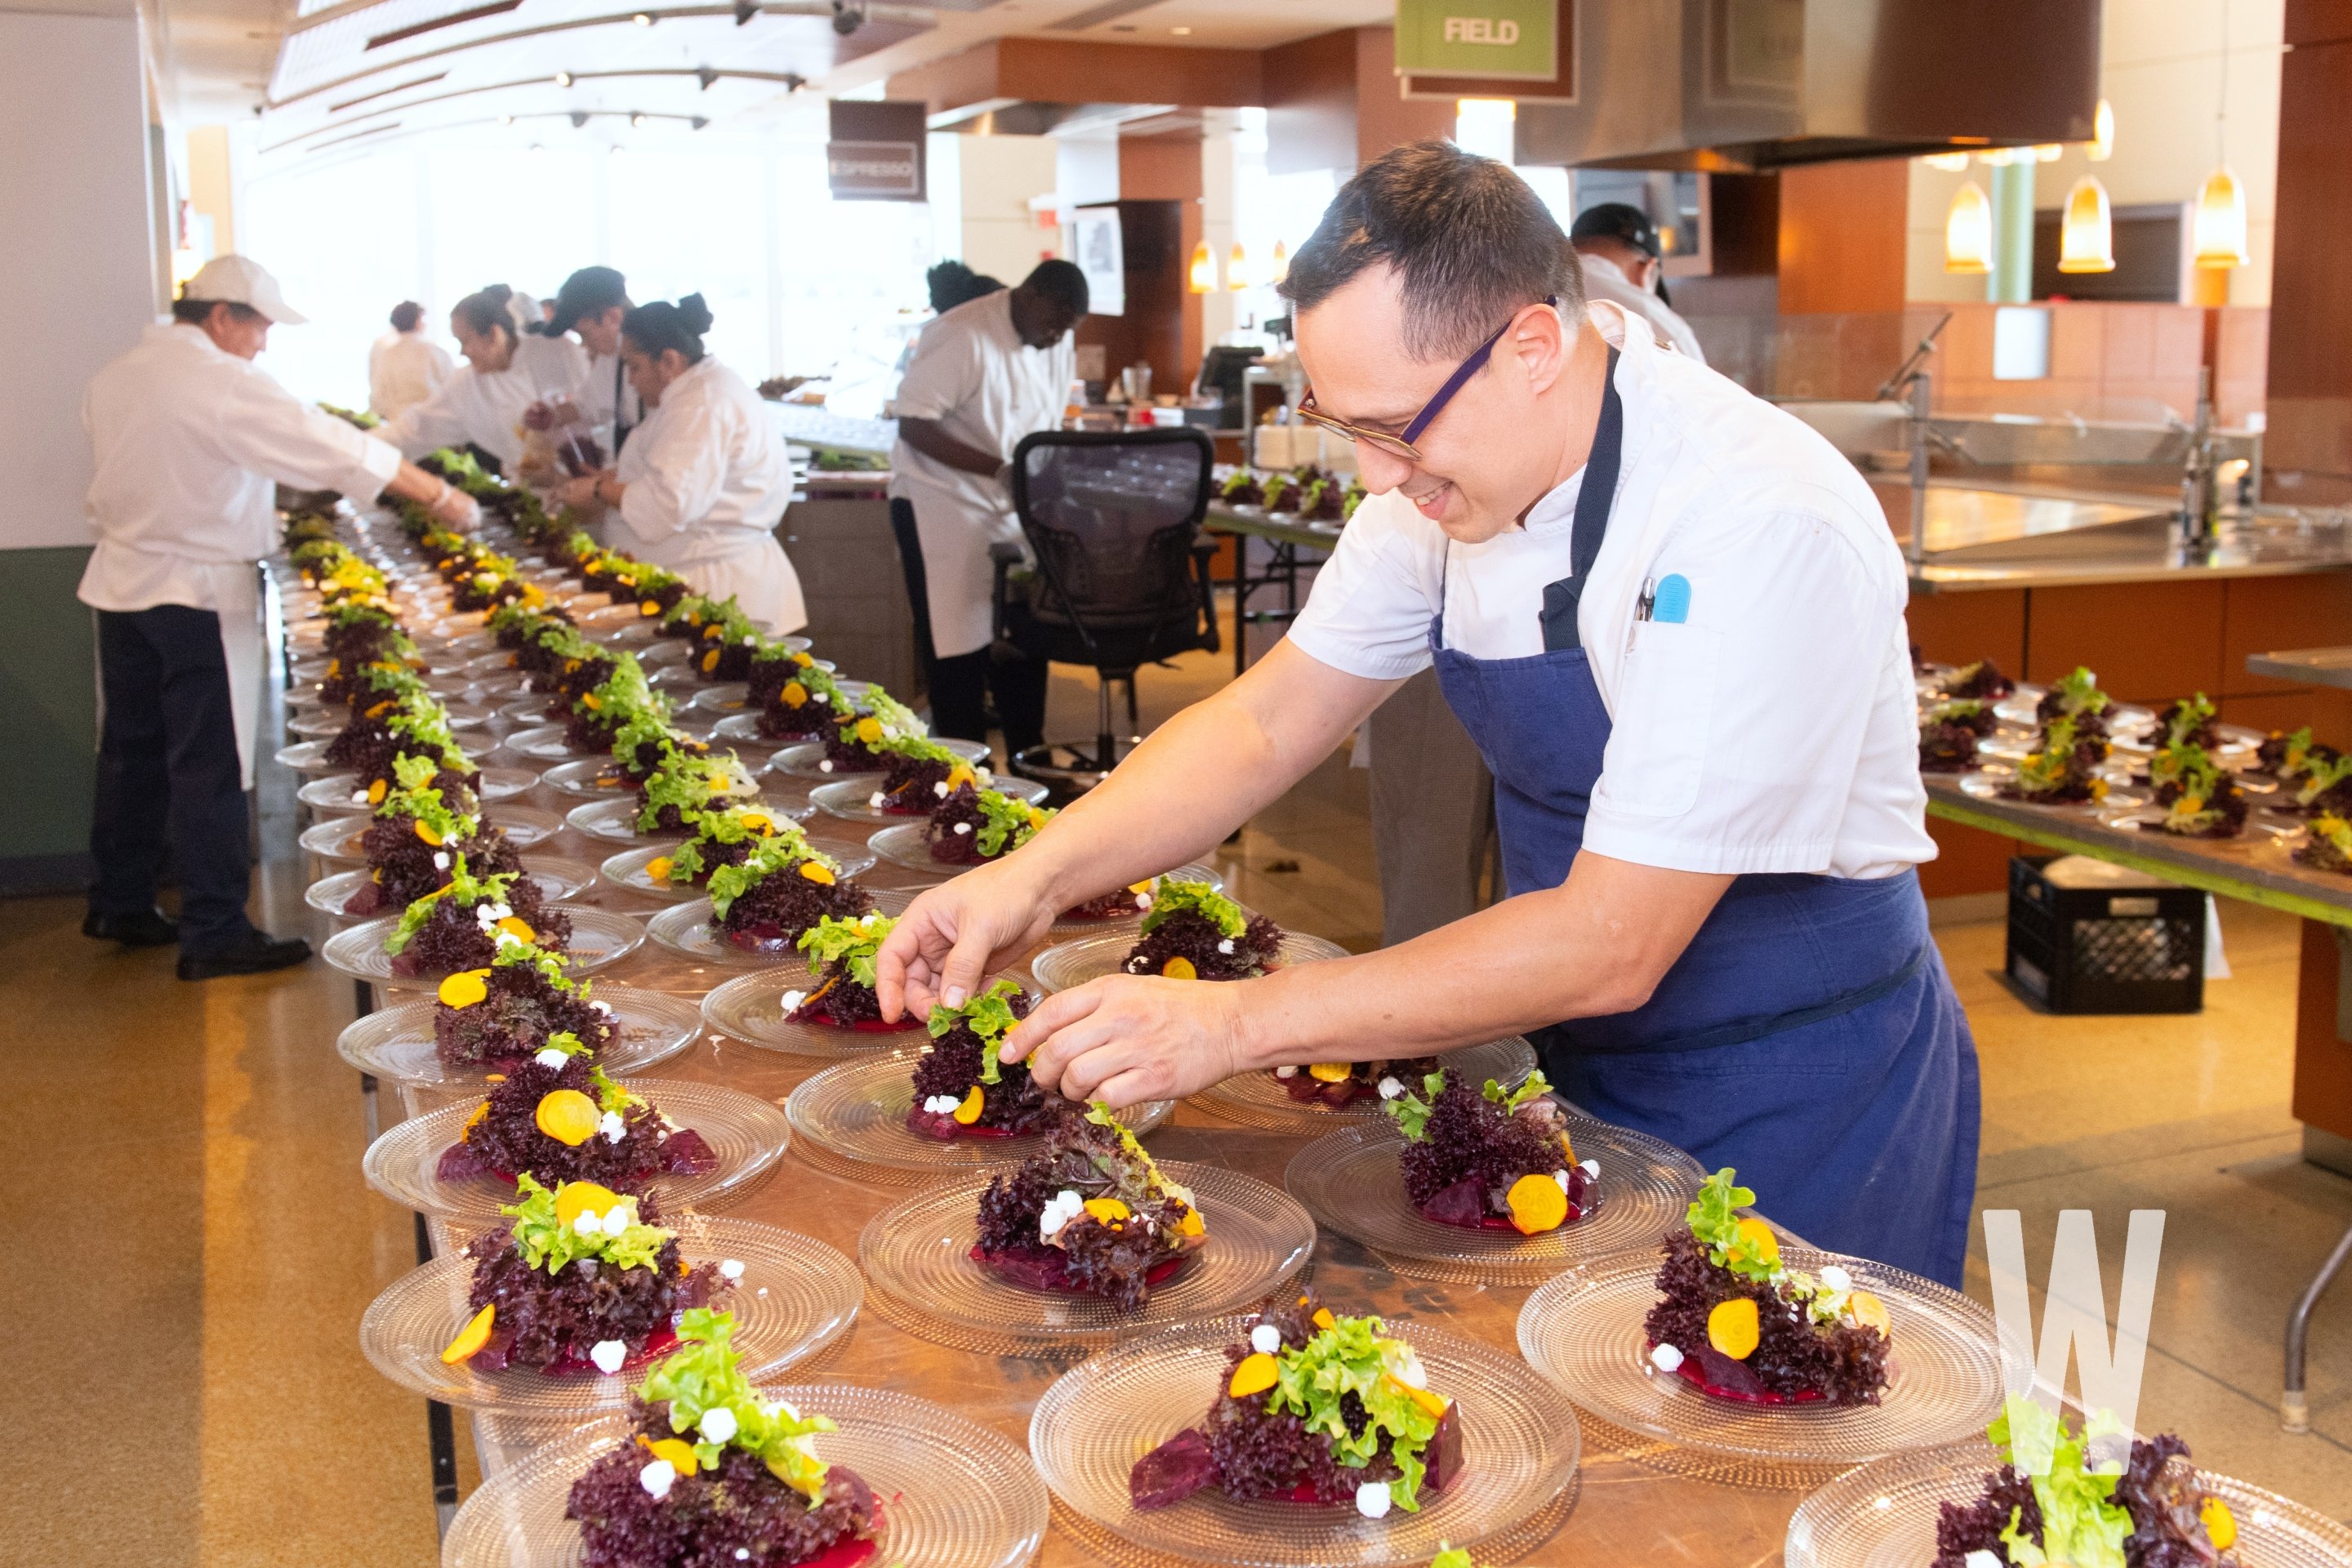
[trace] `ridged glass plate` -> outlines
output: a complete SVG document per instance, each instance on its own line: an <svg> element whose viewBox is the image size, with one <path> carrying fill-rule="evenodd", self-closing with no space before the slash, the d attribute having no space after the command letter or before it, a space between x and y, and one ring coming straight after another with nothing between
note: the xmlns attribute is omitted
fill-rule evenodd
<svg viewBox="0 0 2352 1568"><path fill-rule="evenodd" d="M379 1009L357 1019L343 1029L336 1043L339 1054L358 1070L405 1083L461 1089L479 1086L480 1072L452 1072L437 1058L434 1032L436 1001L425 998ZM703 1018L693 1000L662 993L598 983L591 995L613 1008L618 1037L601 1055L602 1064L612 1073L639 1072L677 1056L700 1036Z"/></svg>
<svg viewBox="0 0 2352 1568"><path fill-rule="evenodd" d="M581 756L596 754L574 749L566 739L566 725L548 724L516 731L505 737L501 744L508 754L517 758L550 763L560 762Z"/></svg>
<svg viewBox="0 0 2352 1568"><path fill-rule="evenodd" d="M587 800L602 800L634 795L637 785L608 758L584 758L555 765L541 775L541 782L565 795Z"/></svg>
<svg viewBox="0 0 2352 1568"><path fill-rule="evenodd" d="M283 746L273 753L275 762L307 775L319 776L342 771L327 760L328 742L323 740L310 740Z"/></svg>
<svg viewBox="0 0 2352 1568"><path fill-rule="evenodd" d="M1378 1098L1361 1098L1342 1108L1333 1108L1318 1100L1301 1101L1291 1099L1283 1081L1268 1070L1232 1077L1192 1098L1195 1103L1222 1118L1246 1126L1279 1131L1315 1132L1361 1123L1391 1125ZM1527 1041L1517 1036L1439 1055L1439 1063L1482 1084L1490 1079L1514 1089L1536 1065L1536 1053Z"/></svg>
<svg viewBox="0 0 2352 1568"><path fill-rule="evenodd" d="M649 877L646 869L654 859L672 854L677 846L663 842L621 852L604 860L599 871L608 882L631 891L677 901L699 896L695 888ZM876 862L873 856L835 856L844 876L855 877L871 868Z"/></svg>
<svg viewBox="0 0 2352 1568"><path fill-rule="evenodd" d="M664 637L655 631L648 637L612 638L615 642L626 641L635 646L635 652L641 668L650 671L684 663L694 650L688 639Z"/></svg>
<svg viewBox="0 0 2352 1568"><path fill-rule="evenodd" d="M1167 1177L1193 1190L1210 1237L1181 1270L1152 1289L1139 1309L1125 1313L1100 1298L1032 1290L1010 1282L968 1255L975 1243L977 1205L990 1178L980 1173L926 1190L869 1220L859 1238L859 1258L878 1311L919 1336L966 1348L992 1347L1017 1353L1106 1343L1175 1322L1244 1310L1280 1288L1308 1263L1316 1242L1313 1220L1289 1195L1252 1177L1219 1167L1166 1161L1160 1165Z"/></svg>
<svg viewBox="0 0 2352 1568"><path fill-rule="evenodd" d="M907 1045L841 1063L808 1078L791 1096L785 1107L806 1155L811 1143L843 1159L919 1174L944 1177L1020 1162L1042 1145L1042 1135L961 1138L944 1141L917 1134L906 1123L913 1104L912 1072L923 1051L919 1045ZM1119 1120L1139 1136L1163 1125L1173 1110L1173 1101L1153 1100L1122 1110Z"/></svg>
<svg viewBox="0 0 2352 1568"><path fill-rule="evenodd" d="M1252 1319L1235 1316L1173 1328L1100 1352L1051 1384L1033 1412L1029 1449L1060 1504L1137 1547L1188 1559L1260 1568L1425 1564L1445 1542L1466 1550L1507 1532L1545 1508L1576 1481L1580 1438L1574 1413L1521 1362L1503 1352L1420 1322L1390 1320L1387 1330L1412 1346L1429 1373L1429 1386L1458 1401L1464 1442L1464 1468L1442 1492L1423 1492L1419 1512L1393 1510L1379 1521L1364 1519L1350 1506L1320 1507L1271 1500L1239 1503L1213 1489L1162 1510L1137 1510L1129 1501L1129 1475L1136 1458L1205 1416L1229 1371L1226 1348L1245 1339Z"/></svg>
<svg viewBox="0 0 2352 1568"><path fill-rule="evenodd" d="M1050 1516L1047 1494L1030 1458L1017 1445L936 1403L898 1391L841 1384L769 1386L762 1394L835 1419L841 1428L816 1440L819 1456L856 1472L882 1500L882 1534L869 1561L877 1568L1021 1568L1037 1556ZM552 1440L485 1481L457 1513L442 1547L442 1568L572 1568L581 1552L578 1526L564 1518L570 1489L593 1460L634 1435L629 1417L614 1414Z"/></svg>
<svg viewBox="0 0 2352 1568"><path fill-rule="evenodd" d="M1863 1464L1892 1453L1961 1442L1980 1432L2000 1408L2003 1384L1992 1316L1987 1309L1944 1286L1869 1260L1784 1245L1781 1258L1791 1268L1816 1272L1837 1262L1887 1304L1894 1327L1889 1384L1877 1406L1756 1406L1711 1396L1650 1365L1643 1323L1657 1299L1658 1251L1628 1253L1569 1268L1530 1295L1518 1318L1517 1341L1529 1363L1561 1386L1575 1405L1635 1434L1745 1459L1811 1466Z"/></svg>
<svg viewBox="0 0 2352 1568"><path fill-rule="evenodd" d="M341 706L321 710L290 720L286 727L290 733L311 738L333 738L348 727L352 719L351 710ZM461 733L484 729L491 716L489 710L464 702L446 702L442 707L448 728L453 731Z"/></svg>
<svg viewBox="0 0 2352 1568"><path fill-rule="evenodd" d="M445 974L439 973L396 976L383 944L397 926L399 917L393 914L349 927L330 937L320 953L329 964L353 978L393 988L428 989L436 987ZM572 921L572 933L566 949L570 974L575 977L606 968L635 949L643 941L646 930L632 917L584 906L561 906Z"/></svg>
<svg viewBox="0 0 2352 1568"><path fill-rule="evenodd" d="M297 800L312 810L315 816L369 814L373 808L356 787L357 774L342 772L312 780L298 790ZM508 768L482 768L475 780L478 797L487 805L509 801L530 789L540 782L537 774L530 771Z"/></svg>
<svg viewBox="0 0 2352 1568"><path fill-rule="evenodd" d="M690 959L731 967L768 967L787 963L799 972L803 968L797 951L772 954L745 950L719 936L711 928L712 910L709 897L703 896L660 911L647 918L646 931L656 943ZM903 913L914 895L899 890L872 889L877 911L893 916Z"/></svg>
<svg viewBox="0 0 2352 1568"><path fill-rule="evenodd" d="M415 1268L385 1289L367 1309L360 1328L360 1348L379 1372L402 1387L443 1404L526 1415L565 1415L583 1419L601 1412L625 1409L646 1370L552 1376L520 1368L492 1372L444 1363L440 1353L475 1313L467 1300L476 1263L459 1250ZM770 1378L824 1352L849 1330L863 1300L863 1283L847 1257L820 1241L755 1221L691 1215L660 1222L676 1232L683 1262L697 1266L733 1260L743 1266L740 1279L710 1303L735 1315L732 1347L741 1353L746 1376Z"/></svg>
<svg viewBox="0 0 2352 1568"><path fill-rule="evenodd" d="M767 771L792 777L817 782L880 775L885 769L856 770L824 766L826 747L823 742L799 742L785 746L772 756ZM958 739L940 739L938 743L975 763L984 763L990 756L990 749L985 743Z"/></svg>
<svg viewBox="0 0 2352 1568"><path fill-rule="evenodd" d="M789 1121L780 1106L736 1089L696 1081L623 1079L625 1086L646 1099L677 1128L699 1132L718 1158L714 1169L699 1175L657 1175L648 1184L663 1214L675 1220L689 1206L720 1207L747 1185L766 1174L782 1157L792 1137ZM381 1134L363 1154L362 1172L372 1186L405 1208L481 1226L503 1223L499 1207L514 1200L514 1184L487 1174L455 1182L442 1182L435 1172L442 1153L457 1142L479 1102L463 1101L394 1124Z"/></svg>
<svg viewBox="0 0 2352 1568"><path fill-rule="evenodd" d="M793 743L762 734L758 727L758 715L746 712L738 712L718 721L711 729L711 737L716 742L726 742L740 746L761 747L772 751L780 746Z"/></svg>
<svg viewBox="0 0 2352 1568"><path fill-rule="evenodd" d="M929 854L927 819L910 819L877 829L867 839L868 847L883 859L909 870L943 878L951 877L976 867L939 861ZM1143 911L1137 908L1108 919L1078 919L1066 913L1055 922L1051 933L1063 936L1097 933L1136 924ZM1164 874L1179 879L1202 881L1222 892L1223 879L1213 868L1198 863L1188 863Z"/></svg>
<svg viewBox="0 0 2352 1568"><path fill-rule="evenodd" d="M525 875L539 889L544 901L558 902L573 897L594 883L595 870L583 862L567 858L528 856L521 858ZM373 875L364 867L316 880L306 889L305 900L310 906L338 920L359 918L344 913L344 904Z"/></svg>
<svg viewBox="0 0 2352 1568"><path fill-rule="evenodd" d="M1472 1229L1429 1221L1413 1209L1406 1196L1398 1157L1406 1142L1389 1121L1360 1121L1308 1144L1293 1158L1285 1173L1285 1186L1322 1225L1372 1247L1404 1272L1500 1284L1540 1282L1573 1263L1654 1247L1671 1226L1682 1220L1704 1177L1695 1160L1649 1135L1570 1114L1565 1123L1577 1156L1600 1165L1600 1198L1594 1209L1578 1221L1530 1237L1507 1230Z"/></svg>
<svg viewBox="0 0 2352 1568"><path fill-rule="evenodd" d="M332 816L313 824L298 839L299 847L327 863L357 863L366 859L359 843L371 823L369 817ZM482 814L485 823L500 828L509 843L519 850L530 848L551 838L563 824L553 813L531 806L505 804L493 808L486 806Z"/></svg>
<svg viewBox="0 0 2352 1568"><path fill-rule="evenodd" d="M786 991L811 989L817 982L803 962L782 962L728 981L705 994L701 1005L705 1026L754 1046L788 1055L814 1058L861 1057L920 1040L919 1031L867 1031L787 1022L780 999ZM993 973L984 978L983 986L1008 976Z"/></svg>
<svg viewBox="0 0 2352 1568"><path fill-rule="evenodd" d="M1120 965L1139 939L1134 928L1080 938L1044 950L1032 961L1031 969L1042 988L1050 993L1066 990L1104 976L1120 973ZM1286 931L1277 951L1280 965L1288 965L1349 956L1347 950L1326 939Z"/></svg>
<svg viewBox="0 0 2352 1568"><path fill-rule="evenodd" d="M509 699L497 709L498 716L508 722L524 726L542 725L562 722L562 715L550 711L550 696L542 693L525 693Z"/></svg>
<svg viewBox="0 0 2352 1568"><path fill-rule="evenodd" d="M928 814L888 813L869 804L883 774L868 774L815 786L809 793L810 802L828 815L846 820L887 824L925 821ZM1008 795L1033 805L1043 803L1049 792L1046 785L1034 781L998 774L991 786Z"/></svg>

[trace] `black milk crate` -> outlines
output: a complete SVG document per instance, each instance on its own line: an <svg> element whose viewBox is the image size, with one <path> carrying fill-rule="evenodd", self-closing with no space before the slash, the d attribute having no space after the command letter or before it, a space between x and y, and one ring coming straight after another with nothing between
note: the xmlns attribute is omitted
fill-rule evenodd
<svg viewBox="0 0 2352 1568"><path fill-rule="evenodd" d="M2165 1014L2201 1010L2208 896L2116 865L2078 857L2019 856L2011 859L2005 970L2010 982L2021 993L2054 1014Z"/></svg>

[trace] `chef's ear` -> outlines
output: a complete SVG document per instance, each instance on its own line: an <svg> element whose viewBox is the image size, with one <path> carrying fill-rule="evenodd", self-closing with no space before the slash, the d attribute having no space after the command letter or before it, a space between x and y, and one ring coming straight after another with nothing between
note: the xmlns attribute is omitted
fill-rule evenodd
<svg viewBox="0 0 2352 1568"><path fill-rule="evenodd" d="M1558 381L1564 371L1573 340L1573 331L1563 321L1557 307L1543 302L1524 307L1507 331L1497 352L1507 352L1518 365L1531 395L1541 396Z"/></svg>

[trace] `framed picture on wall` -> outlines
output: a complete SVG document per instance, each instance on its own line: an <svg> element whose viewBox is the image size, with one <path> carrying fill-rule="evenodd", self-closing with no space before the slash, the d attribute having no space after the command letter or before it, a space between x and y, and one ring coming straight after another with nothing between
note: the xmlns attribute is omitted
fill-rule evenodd
<svg viewBox="0 0 2352 1568"><path fill-rule="evenodd" d="M1125 313L1125 262L1118 210L1115 205L1073 208L1066 228L1065 251L1085 273L1089 287L1090 314L1115 317Z"/></svg>

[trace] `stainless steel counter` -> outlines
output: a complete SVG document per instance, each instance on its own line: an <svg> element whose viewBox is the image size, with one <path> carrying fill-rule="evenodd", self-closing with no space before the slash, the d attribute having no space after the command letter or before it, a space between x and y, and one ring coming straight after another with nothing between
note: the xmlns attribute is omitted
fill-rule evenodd
<svg viewBox="0 0 2352 1568"><path fill-rule="evenodd" d="M2352 646L2280 651L2248 656L2247 668L2252 673L2273 677L2305 685L2352 688Z"/></svg>
<svg viewBox="0 0 2352 1568"><path fill-rule="evenodd" d="M1913 590L1924 593L2290 574L2352 568L2352 529L2337 515L2284 513L2224 523L2215 544L2192 552L2179 544L2172 513L2124 498L2023 489L1931 486L1927 493L1927 560L1910 570ZM1876 488L1899 538L1908 536L1909 489L1880 484Z"/></svg>

